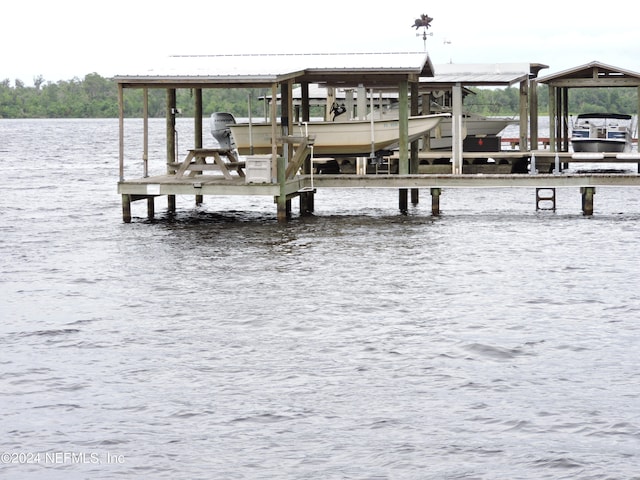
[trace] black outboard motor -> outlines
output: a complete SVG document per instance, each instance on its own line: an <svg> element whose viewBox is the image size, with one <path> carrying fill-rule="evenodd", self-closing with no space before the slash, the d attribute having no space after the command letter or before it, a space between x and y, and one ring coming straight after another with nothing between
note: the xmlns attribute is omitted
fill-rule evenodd
<svg viewBox="0 0 640 480"><path fill-rule="evenodd" d="M346 108L344 104L340 105L337 102L333 102L332 106L330 110L330 114L333 114L332 121L335 121L335 118L340 115L344 114L346 112Z"/></svg>
<svg viewBox="0 0 640 480"><path fill-rule="evenodd" d="M219 112L214 112L211 116L211 131L212 135L219 145L219 149L234 150L236 146L232 136L231 131L228 125L236 123L235 119L231 113Z"/></svg>

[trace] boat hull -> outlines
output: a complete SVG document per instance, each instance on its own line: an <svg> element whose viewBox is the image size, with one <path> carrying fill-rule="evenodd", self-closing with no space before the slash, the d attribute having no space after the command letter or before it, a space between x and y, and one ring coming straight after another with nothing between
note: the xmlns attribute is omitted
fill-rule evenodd
<svg viewBox="0 0 640 480"><path fill-rule="evenodd" d="M394 120L378 120L373 122L373 136L372 132L372 122L368 121L328 122L314 122L293 127L291 134L300 136L315 135L314 150L314 156L337 156L341 155L362 156L367 156L374 152L391 149L399 143L399 120ZM243 155L252 154L270 154L272 149L272 137L271 124L230 124L229 127L239 153ZM435 115L413 116L408 118L408 141L412 142L425 135L450 114L433 114Z"/></svg>
<svg viewBox="0 0 640 480"><path fill-rule="evenodd" d="M517 119L502 117L487 117L476 114L464 113L462 119L462 133L463 139L469 136L496 136L503 130L510 125L518 123ZM430 135L430 142L429 149L432 150L452 149L452 118L449 117L442 120L437 127L431 130ZM389 109L387 110L377 111L373 114L375 119L398 119L398 109Z"/></svg>
<svg viewBox="0 0 640 480"><path fill-rule="evenodd" d="M496 136L508 126L517 123L515 119L483 117L463 118L463 139L469 136ZM452 148L452 122L450 118L446 118L438 126L431 131L430 136L430 149L435 150Z"/></svg>
<svg viewBox="0 0 640 480"><path fill-rule="evenodd" d="M580 153L584 152L589 153L620 153L631 150L628 147L629 143L625 140L603 139L575 138L572 141L573 151Z"/></svg>

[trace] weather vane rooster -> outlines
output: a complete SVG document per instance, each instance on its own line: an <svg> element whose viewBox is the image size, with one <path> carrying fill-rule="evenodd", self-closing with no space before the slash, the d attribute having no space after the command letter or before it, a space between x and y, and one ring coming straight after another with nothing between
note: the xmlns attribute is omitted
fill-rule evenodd
<svg viewBox="0 0 640 480"><path fill-rule="evenodd" d="M427 34L427 31L431 25L433 18L425 14L421 14L420 18L415 19L414 24L411 26L417 29L424 28L422 35L424 43L425 49L426 52L426 45L427 35L432 35L432 33ZM416 35L419 36L419 34Z"/></svg>

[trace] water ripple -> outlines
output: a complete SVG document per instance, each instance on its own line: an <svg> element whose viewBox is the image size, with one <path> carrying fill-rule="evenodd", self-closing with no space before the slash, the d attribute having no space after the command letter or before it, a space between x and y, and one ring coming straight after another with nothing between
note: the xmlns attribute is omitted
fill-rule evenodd
<svg viewBox="0 0 640 480"><path fill-rule="evenodd" d="M594 217L581 216L579 194L574 188L558 189L558 211L535 212L533 193L525 189L448 189L441 197L442 216L433 218L426 200L399 216L397 190L318 191L315 216L278 224L272 198L215 197L196 207L192 196L177 197L177 214L167 213L165 200L157 199L155 220L146 221L145 202L133 202L135 222L124 226L117 193L117 121L2 121L0 126L6 163L25 167L6 177L0 191L9 192L0 208L1 362L0 417L2 451L111 453L125 458L121 465L4 465L6 478L125 478L486 479L600 479L637 478L640 363L638 359L640 297L632 287L638 264L632 248L640 234L640 204L634 189L599 189ZM165 124L161 119L150 121L150 159L163 159ZM125 120L137 133L125 141L127 156L139 158L142 121ZM177 119L183 140L193 134L192 119ZM35 148L37 154L24 158L23 152Z"/></svg>

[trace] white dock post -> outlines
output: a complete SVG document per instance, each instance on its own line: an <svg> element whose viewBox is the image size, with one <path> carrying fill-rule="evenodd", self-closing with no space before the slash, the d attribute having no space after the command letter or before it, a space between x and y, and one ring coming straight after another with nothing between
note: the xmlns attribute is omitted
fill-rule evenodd
<svg viewBox="0 0 640 480"><path fill-rule="evenodd" d="M452 87L452 97L453 101L452 110L452 138L453 142L452 149L452 174L463 174L463 143L462 120L462 88L460 83L456 83L456 85Z"/></svg>
<svg viewBox="0 0 640 480"><path fill-rule="evenodd" d="M536 164L535 153L533 152L531 153L530 164L530 169L529 174L537 174L538 172L536 168Z"/></svg>
<svg viewBox="0 0 640 480"><path fill-rule="evenodd" d="M561 173L560 166L560 162L558 153L556 151L555 158L555 167L553 173L556 174L556 175Z"/></svg>

